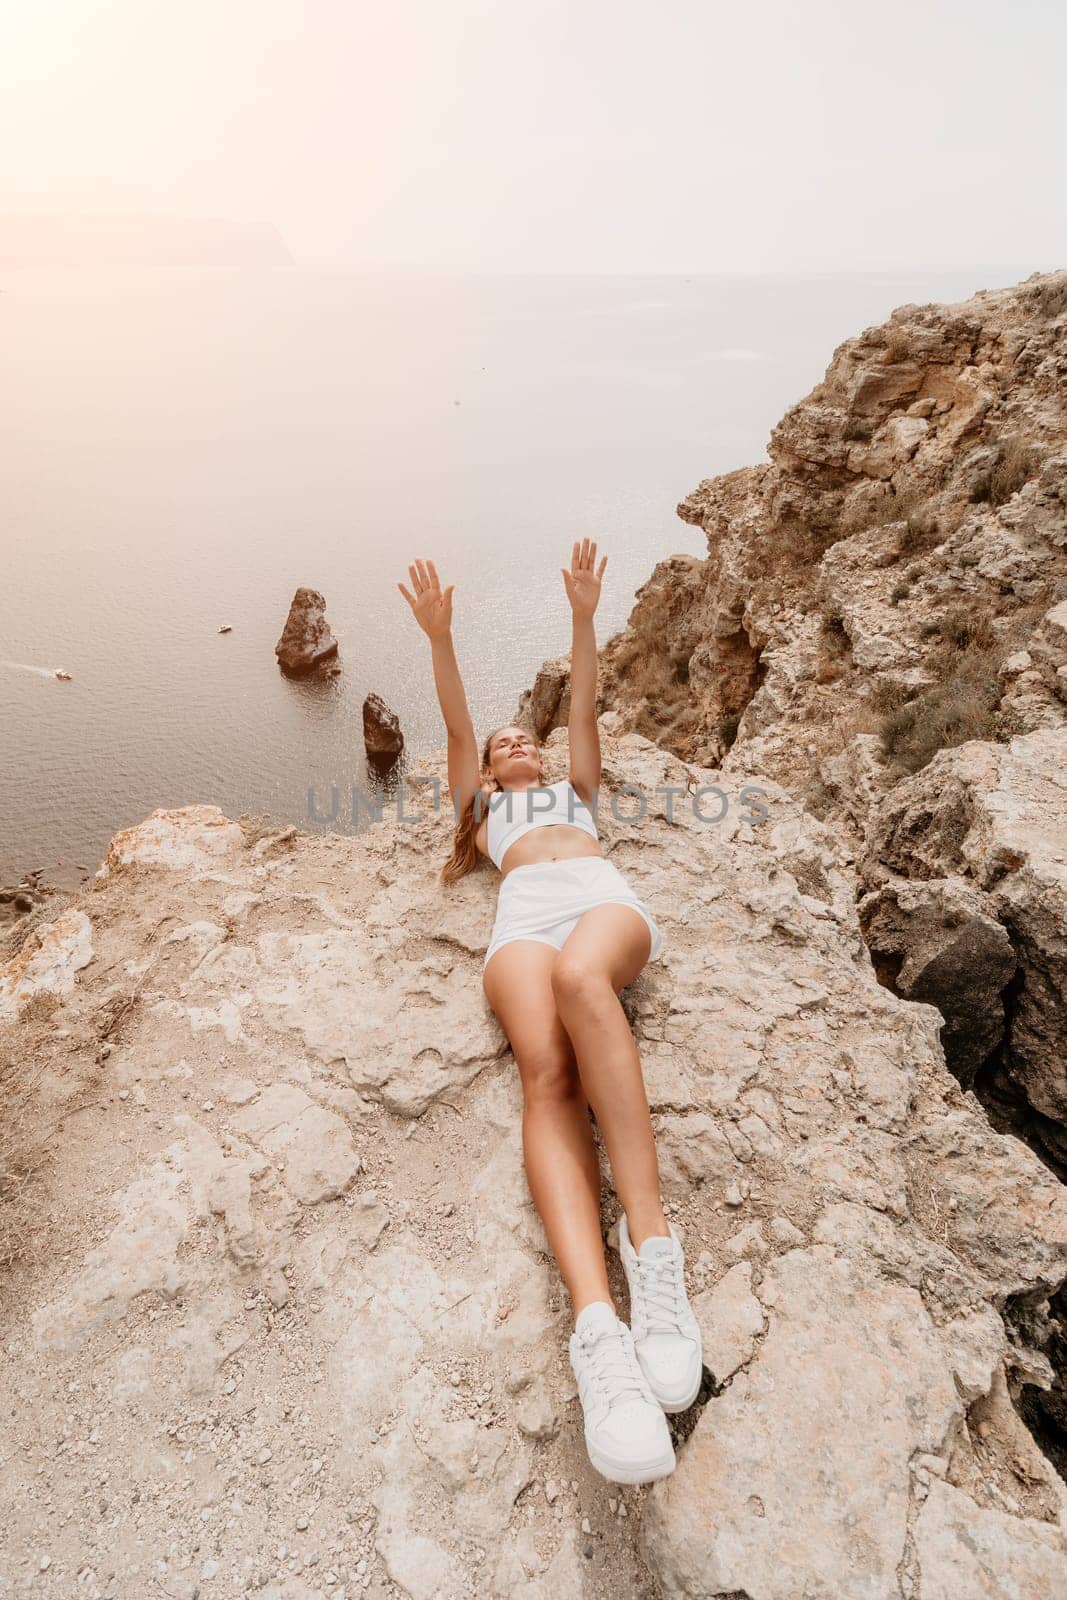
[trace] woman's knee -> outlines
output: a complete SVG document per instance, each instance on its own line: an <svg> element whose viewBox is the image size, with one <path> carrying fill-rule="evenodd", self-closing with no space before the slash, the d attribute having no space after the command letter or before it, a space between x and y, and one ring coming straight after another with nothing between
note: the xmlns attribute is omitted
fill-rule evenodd
<svg viewBox="0 0 1067 1600"><path fill-rule="evenodd" d="M569 1099L582 1092L580 1076L573 1055L565 1051L551 1049L526 1053L517 1059L526 1105Z"/></svg>
<svg viewBox="0 0 1067 1600"><path fill-rule="evenodd" d="M551 971L551 985L557 1004L561 1009L578 1004L586 1004L598 998L612 995L614 991L608 974L578 953L569 953L565 946L554 961Z"/></svg>

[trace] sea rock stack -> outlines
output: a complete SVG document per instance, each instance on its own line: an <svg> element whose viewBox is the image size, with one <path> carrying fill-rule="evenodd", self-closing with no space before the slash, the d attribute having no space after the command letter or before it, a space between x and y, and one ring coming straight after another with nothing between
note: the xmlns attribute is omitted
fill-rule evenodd
<svg viewBox="0 0 1067 1600"><path fill-rule="evenodd" d="M325 598L320 592L302 586L296 590L282 634L275 648L279 664L284 671L291 674L306 674L338 651L338 643L331 633L325 617Z"/></svg>
<svg viewBox="0 0 1067 1600"><path fill-rule="evenodd" d="M404 740L397 715L391 710L380 696L372 692L366 696L363 706L364 739L367 758L377 766L391 765L403 752Z"/></svg>

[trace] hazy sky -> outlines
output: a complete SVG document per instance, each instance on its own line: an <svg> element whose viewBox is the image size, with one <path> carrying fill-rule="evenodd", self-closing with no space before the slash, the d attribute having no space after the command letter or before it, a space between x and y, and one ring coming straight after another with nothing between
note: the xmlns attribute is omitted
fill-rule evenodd
<svg viewBox="0 0 1067 1600"><path fill-rule="evenodd" d="M902 0L874 5L851 0L525 0L0 0L0 211L152 211L275 222L296 257L337 256L374 270L750 271L1015 262L1037 271L1067 265L1067 211L1062 202L1067 110L1061 79L1067 52L1067 9L1057 0Z"/></svg>

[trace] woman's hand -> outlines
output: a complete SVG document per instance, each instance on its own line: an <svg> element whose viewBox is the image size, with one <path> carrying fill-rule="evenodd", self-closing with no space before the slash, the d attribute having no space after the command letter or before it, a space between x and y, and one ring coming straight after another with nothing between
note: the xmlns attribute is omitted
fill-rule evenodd
<svg viewBox="0 0 1067 1600"><path fill-rule="evenodd" d="M415 592L413 596L399 580L397 586L407 601L418 624L431 640L448 636L451 628L453 584L442 592L433 562L417 560L408 569Z"/></svg>
<svg viewBox="0 0 1067 1600"><path fill-rule="evenodd" d="M600 597L601 580L607 563L607 556L602 557L598 570L596 566L596 542L585 539L573 542L571 570L561 568L568 599L575 617L592 617Z"/></svg>

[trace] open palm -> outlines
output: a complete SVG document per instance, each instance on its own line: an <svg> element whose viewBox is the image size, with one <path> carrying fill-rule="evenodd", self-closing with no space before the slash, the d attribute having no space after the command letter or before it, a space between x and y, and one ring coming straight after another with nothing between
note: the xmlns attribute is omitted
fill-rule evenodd
<svg viewBox="0 0 1067 1600"><path fill-rule="evenodd" d="M575 616L592 617L600 597L601 582L608 558L603 556L598 569L596 565L596 542L586 538L573 543L571 569L561 568L568 598Z"/></svg>
<svg viewBox="0 0 1067 1600"><path fill-rule="evenodd" d="M453 584L442 591L433 561L417 559L408 569L414 590L414 595L399 580L397 585L409 605L418 624L431 639L446 635L451 629Z"/></svg>

